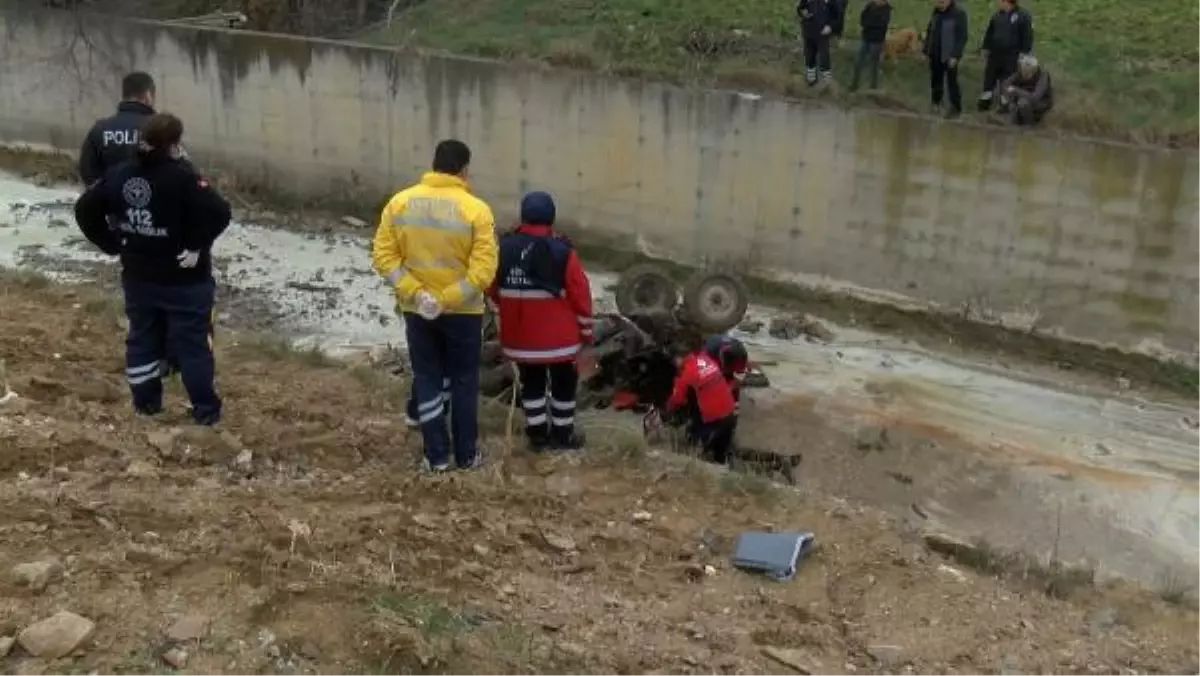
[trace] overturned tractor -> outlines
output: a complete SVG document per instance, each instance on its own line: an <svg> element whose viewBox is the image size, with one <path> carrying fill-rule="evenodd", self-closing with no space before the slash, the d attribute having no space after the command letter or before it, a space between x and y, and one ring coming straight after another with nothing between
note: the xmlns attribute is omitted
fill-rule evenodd
<svg viewBox="0 0 1200 676"><path fill-rule="evenodd" d="M617 313L597 313L594 334L595 372L581 385L580 404L603 408L614 404L614 396L621 395L617 407L643 411L662 406L669 395L675 373L675 357L686 347L681 340L685 332L699 330L706 333L723 333L737 326L745 315L749 299L744 284L737 275L723 271L699 271L680 285L662 267L652 264L634 266L621 275L615 292ZM481 390L486 397L501 397L513 383L512 369L505 364L499 345L495 318L489 315L485 321ZM768 383L761 371L754 371L742 383L748 387L765 387Z"/></svg>

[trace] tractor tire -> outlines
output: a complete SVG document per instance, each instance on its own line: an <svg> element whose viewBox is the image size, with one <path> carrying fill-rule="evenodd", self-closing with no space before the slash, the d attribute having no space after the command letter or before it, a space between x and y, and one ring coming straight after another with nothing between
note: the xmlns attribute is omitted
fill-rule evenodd
<svg viewBox="0 0 1200 676"><path fill-rule="evenodd" d="M744 318L749 302L749 294L742 279L734 273L722 271L701 271L689 278L683 288L684 313L687 320L694 325L708 332L723 333L736 327Z"/></svg>
<svg viewBox="0 0 1200 676"><path fill-rule="evenodd" d="M616 303L619 311L626 316L670 313L679 303L679 287L662 267L654 264L640 264L629 269L620 275L615 295Z"/></svg>

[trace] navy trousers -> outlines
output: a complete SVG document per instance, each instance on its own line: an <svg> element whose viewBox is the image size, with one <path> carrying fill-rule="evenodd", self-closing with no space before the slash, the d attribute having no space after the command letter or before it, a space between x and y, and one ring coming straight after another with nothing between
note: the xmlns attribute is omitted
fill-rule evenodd
<svg viewBox="0 0 1200 676"><path fill-rule="evenodd" d="M162 377L167 368L167 354L171 355L178 364L184 386L191 402L193 419L199 424L210 425L220 421L222 403L214 387L215 367L211 341L212 315L215 293L215 281L211 280L197 284L176 286L154 284L127 279L123 283L125 307L129 328L126 344L126 373L135 409L144 414L155 414L162 410Z"/></svg>
<svg viewBox="0 0 1200 676"><path fill-rule="evenodd" d="M456 465L462 469L474 465L477 458L479 377L482 319L480 315L444 315L429 321L414 313L404 313L406 335L413 374L413 397L416 402L414 414L422 432L426 460L432 468L443 469L449 466L451 451ZM443 391L448 381L449 409ZM448 411L450 419L449 431L446 419Z"/></svg>

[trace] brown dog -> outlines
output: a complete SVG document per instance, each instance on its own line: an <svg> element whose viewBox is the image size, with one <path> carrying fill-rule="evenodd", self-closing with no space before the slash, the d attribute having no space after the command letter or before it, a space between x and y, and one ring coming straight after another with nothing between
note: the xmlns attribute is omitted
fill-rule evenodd
<svg viewBox="0 0 1200 676"><path fill-rule="evenodd" d="M883 58L893 60L903 55L920 53L922 49L922 42L921 37L915 29L906 28L889 32L886 37L883 52Z"/></svg>

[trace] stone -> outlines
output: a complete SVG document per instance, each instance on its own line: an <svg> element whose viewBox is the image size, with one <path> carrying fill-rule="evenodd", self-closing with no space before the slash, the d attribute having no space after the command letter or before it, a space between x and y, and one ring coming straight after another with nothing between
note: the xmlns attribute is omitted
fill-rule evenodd
<svg viewBox="0 0 1200 676"><path fill-rule="evenodd" d="M652 513L645 511L639 511L632 514L632 519L634 523L645 523L650 522L653 518Z"/></svg>
<svg viewBox="0 0 1200 676"><path fill-rule="evenodd" d="M174 454L176 442L183 433L181 428L176 427L163 431L156 431L147 434L147 441L164 457L169 457Z"/></svg>
<svg viewBox="0 0 1200 676"><path fill-rule="evenodd" d="M184 616L175 622L167 631L167 637L175 641L184 642L202 639L207 631L209 619L205 616L200 614L191 613Z"/></svg>
<svg viewBox="0 0 1200 676"><path fill-rule="evenodd" d="M569 537L561 535L557 535L552 533L543 533L543 538L547 545L558 552L565 553L575 552L576 548L576 544L574 540Z"/></svg>
<svg viewBox="0 0 1200 676"><path fill-rule="evenodd" d="M768 334L775 338L786 340L793 340L803 336L814 342L829 343L835 338L835 334L819 320L809 315L803 315L798 317L779 317L772 319L768 327Z"/></svg>
<svg viewBox="0 0 1200 676"><path fill-rule="evenodd" d="M18 635L17 640L23 648L33 656L48 659L57 659L72 653L92 637L96 628L93 622L83 617L68 611L61 611L56 614L27 627Z"/></svg>
<svg viewBox="0 0 1200 676"><path fill-rule="evenodd" d="M751 335L757 334L763 328L764 324L762 321L748 320L738 325L738 330Z"/></svg>
<svg viewBox="0 0 1200 676"><path fill-rule="evenodd" d="M43 591L51 583L61 579L64 572L64 566L56 556L39 561L20 564L12 568L12 577L15 582L38 592Z"/></svg>
<svg viewBox="0 0 1200 676"><path fill-rule="evenodd" d="M937 567L938 572L942 573L952 578L957 582L964 583L968 581L967 576L961 571L951 566L943 564L939 564L938 569Z"/></svg>
<svg viewBox="0 0 1200 676"><path fill-rule="evenodd" d="M188 652L184 649L179 647L174 647L167 650L161 655L164 662L176 669L182 669L186 666L189 656Z"/></svg>
<svg viewBox="0 0 1200 676"><path fill-rule="evenodd" d="M368 223L362 219L349 215L341 217L341 222L345 225L356 228L364 228L368 227Z"/></svg>
<svg viewBox="0 0 1200 676"><path fill-rule="evenodd" d="M132 477L139 478L149 478L157 475L157 468L152 464L143 460L135 460L130 463L126 469L126 474Z"/></svg>
<svg viewBox="0 0 1200 676"><path fill-rule="evenodd" d="M886 668L892 668L898 665L902 659L902 649L900 646L884 644L875 644L867 646L867 653L875 660Z"/></svg>
<svg viewBox="0 0 1200 676"><path fill-rule="evenodd" d="M0 658L4 658L10 653L12 648L15 643L15 638L10 636L0 637Z"/></svg>
<svg viewBox="0 0 1200 676"><path fill-rule="evenodd" d="M765 656L804 675L828 673L819 662L815 661L809 653L801 649L785 648L773 646L767 646L762 649Z"/></svg>
<svg viewBox="0 0 1200 676"><path fill-rule="evenodd" d="M487 557L491 555L491 550L487 547L481 544L474 544L472 547L473 552L477 555L481 557Z"/></svg>
<svg viewBox="0 0 1200 676"><path fill-rule="evenodd" d="M253 462L253 452L248 449L242 449L235 458L235 464L241 468L246 468L251 466Z"/></svg>
<svg viewBox="0 0 1200 676"><path fill-rule="evenodd" d="M965 555L969 555L978 549L974 545L960 538L948 533L930 530L922 533L922 538L927 548L935 552L954 558L960 558Z"/></svg>

